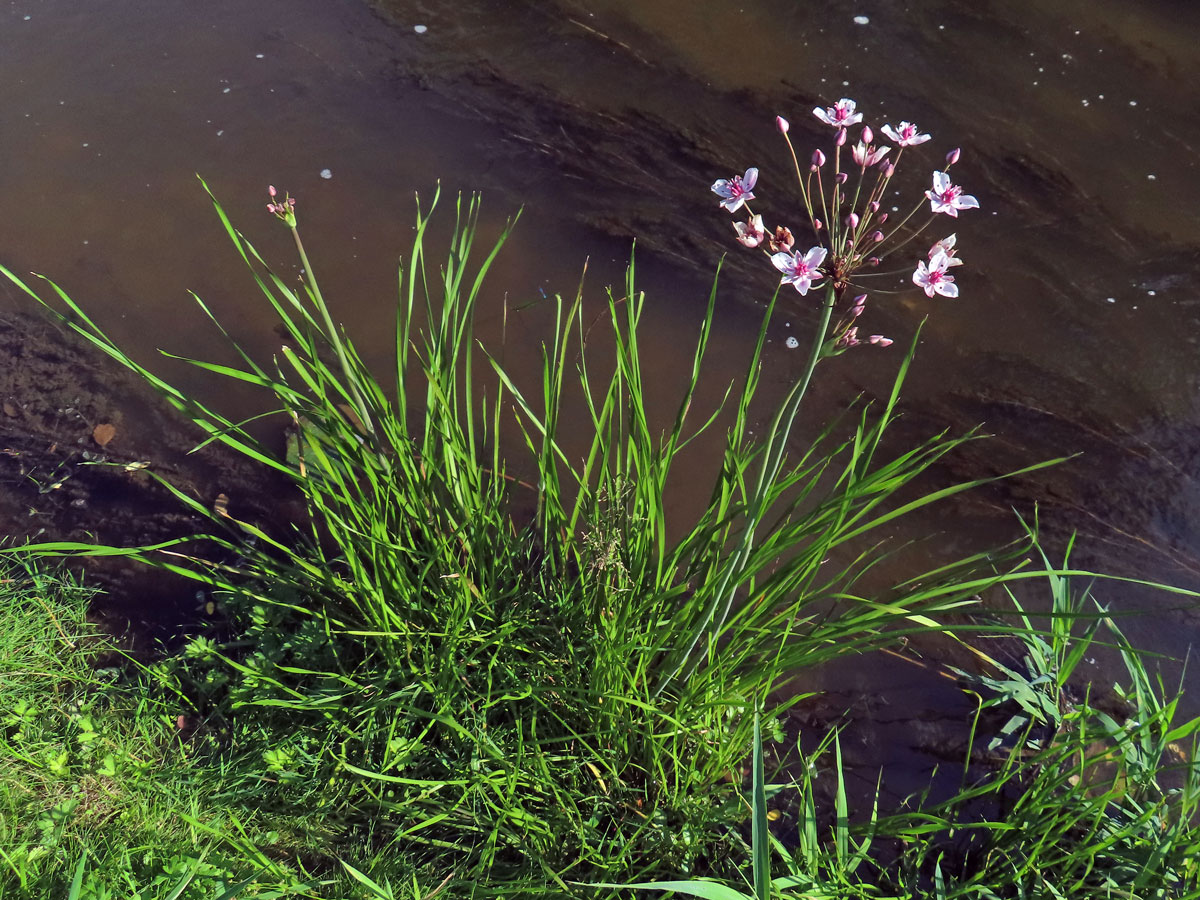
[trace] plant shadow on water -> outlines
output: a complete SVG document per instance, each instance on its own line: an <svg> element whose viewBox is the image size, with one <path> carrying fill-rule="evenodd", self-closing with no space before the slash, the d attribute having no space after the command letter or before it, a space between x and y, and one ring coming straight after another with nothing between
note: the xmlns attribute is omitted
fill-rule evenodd
<svg viewBox="0 0 1200 900"><path fill-rule="evenodd" d="M1096 823L1074 847L1123 820L1125 800L1148 803L1119 838L1167 820L1165 801L1126 789L1136 776L1154 784L1164 748L1191 735L1146 676L1134 681L1139 724L1101 718L1129 773L1103 804L1064 788L1095 730L1072 719L1056 676L1079 660L1060 629L1044 640L1027 622L966 620L988 590L1038 579L1065 586L1069 568L1020 568L1014 549L942 564L879 595L862 590L880 556L873 540L900 517L980 484L968 481L894 504L898 490L976 436L938 436L895 456L881 450L912 352L887 403L857 411L792 458L786 440L813 369L830 343L818 333L807 372L759 440L747 433L773 300L742 382L729 388L723 459L697 521L668 530L663 497L677 454L723 419L691 408L712 327L715 283L677 414L665 430L647 415L638 327L644 304L631 263L623 292L609 291L601 312L615 355L601 379L586 352L583 295L556 299L557 324L543 351L541 384L524 390L473 339L474 301L502 242L473 257L478 200L459 198L450 253L440 267L427 261L428 212L419 212L413 251L400 272L393 372L386 387L367 368L330 313L299 235L292 205L272 191L272 208L294 236L307 280L298 290L275 275L213 200L227 233L288 336L269 368L243 353L241 367L195 362L201 368L267 392L291 434L286 455L270 451L249 429L175 389L128 356L52 281L46 298L6 269L2 274L45 306L67 305L71 329L151 384L217 443L285 478L307 507L301 524L255 523L158 479L189 513L208 522L202 533L133 549L54 540L6 552L44 556L106 555L138 560L192 579L215 593L228 617L228 633L196 636L180 654L124 675L190 758L193 809L166 813L242 864L224 874L228 898L238 877L300 896L394 896L592 893L579 881L636 881L679 873L734 879L741 861L751 857L759 897L770 867L759 717L771 726L807 697L776 693L797 671L924 634L964 647L963 632L1018 635L1048 670L979 686L1034 712L1000 732L1010 740L992 778L965 782L962 803L998 796L1030 774L1056 818L1031 816L1022 836L1000 827L980 857L946 848L956 812L946 803L865 826L907 848L876 872L868 838L852 837L839 764L833 841L821 840L811 781L774 792L802 812L800 842L776 847L794 870L777 890L902 883L956 896L1010 895L1007 878L1043 864L1036 854L1013 870L1015 837L1076 835L1068 804L1083 801ZM515 422L536 474L536 509L526 522L511 515L514 480L499 434ZM589 425L582 454L568 453L560 439L561 404L568 380L578 381ZM1182 817L1147 867L1176 873L1178 849L1194 839ZM88 859L105 866L95 834L80 830L78 863L58 867L84 885ZM749 804L739 772L755 744ZM755 813L749 843L739 828L749 808ZM1068 626L1082 615L1072 606L1060 611ZM984 650L965 651L995 667Z"/></svg>

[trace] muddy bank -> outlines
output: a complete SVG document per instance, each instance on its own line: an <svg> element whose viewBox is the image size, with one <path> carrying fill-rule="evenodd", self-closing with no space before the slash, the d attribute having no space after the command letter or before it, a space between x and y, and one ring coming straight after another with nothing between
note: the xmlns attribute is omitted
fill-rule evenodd
<svg viewBox="0 0 1200 900"><path fill-rule="evenodd" d="M278 519L278 498L288 495L287 484L214 444L192 453L204 436L143 382L99 353L62 325L37 312L8 312L0 318L0 353L7 362L0 369L0 528L9 545L32 541L79 541L123 547L149 544L205 532L213 525L186 509L151 476L151 472L207 505L222 495L257 522ZM94 616L117 632L150 640L196 625L204 618L206 598L197 598L198 584L119 559L88 558L71 564L102 592L94 603Z"/></svg>

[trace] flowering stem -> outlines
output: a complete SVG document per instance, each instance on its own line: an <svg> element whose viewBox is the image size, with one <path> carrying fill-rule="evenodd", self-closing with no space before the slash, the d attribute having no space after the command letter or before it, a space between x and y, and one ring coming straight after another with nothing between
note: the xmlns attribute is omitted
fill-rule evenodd
<svg viewBox="0 0 1200 900"><path fill-rule="evenodd" d="M656 697L687 667L689 675L694 672L702 657L688 664L700 641L707 631L711 639L718 639L731 610L737 588L745 571L746 562L752 552L757 527L767 514L771 490L782 467L791 430L822 353L838 293L832 279L827 286L818 326L815 331L805 369L779 407L768 431L763 456L763 465L753 491L746 504L746 519L736 547L721 572L719 582L705 615L688 637L685 650L673 670L660 682L655 691Z"/></svg>
<svg viewBox="0 0 1200 900"><path fill-rule="evenodd" d="M787 133L784 133L784 138L792 157L799 187L800 187L803 201L811 220L812 216L812 208L808 193L795 150L791 140Z"/></svg>
<svg viewBox="0 0 1200 900"><path fill-rule="evenodd" d="M936 217L932 214L927 221L905 238L885 252L877 256L881 261L897 251L913 240L926 230ZM899 231L919 209L921 204L919 202L917 206L898 226L894 231Z"/></svg>

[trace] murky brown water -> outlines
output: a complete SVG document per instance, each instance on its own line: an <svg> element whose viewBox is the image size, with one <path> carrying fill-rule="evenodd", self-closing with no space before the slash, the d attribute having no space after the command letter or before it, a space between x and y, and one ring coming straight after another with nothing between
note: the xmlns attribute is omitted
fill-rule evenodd
<svg viewBox="0 0 1200 900"><path fill-rule="evenodd" d="M788 115L801 151L828 136L807 110L849 95L873 121L912 119L934 134L930 163L954 145L964 148L956 176L984 207L959 219L961 300L929 302L915 290L873 303L869 325L905 342L923 315L930 315L906 400L909 437L982 423L997 436L961 455L938 476L974 478L1075 451L1084 456L1055 470L989 491L913 526L936 533L931 556L968 549L1013 533L1012 506L1028 513L1036 502L1052 535L1080 529L1085 564L1189 585L1200 581L1197 473L1200 288L1197 151L1200 146L1199 7L1183 0L1093 0L820 4L714 0L380 1L281 0L133 3L128 0L14 0L0 17L0 258L13 269L49 272L123 342L149 358L157 347L218 359L223 352L184 292L194 288L252 351L268 353L276 340L193 175L200 172L268 258L291 264L288 236L263 211L265 183L274 182L300 197L302 225L328 296L371 358L386 358L395 262L411 235L413 191L484 189L489 233L522 203L525 214L491 281L481 332L498 346L505 295L514 306L574 287L585 257L597 309L602 285L620 280L630 238L638 238L654 384L666 403L680 377L716 260L730 251L707 398L739 373L774 278L754 254L740 255L707 185L753 163L761 168L760 204L777 216L796 200L773 116ZM815 423L857 394L884 391L900 354L856 351L824 366L812 408ZM1108 589L1112 604L1157 609L1127 627L1136 642L1183 657L1200 628L1193 614L1150 594ZM805 301L791 297L772 334L767 388L778 393L802 363L782 342L808 322ZM506 362L532 376L534 349L551 322L545 304L508 318ZM908 719L941 704L934 693L914 692L896 712ZM201 392L217 390L187 370L163 363L161 369ZM909 163L912 191L924 189L927 166Z"/></svg>

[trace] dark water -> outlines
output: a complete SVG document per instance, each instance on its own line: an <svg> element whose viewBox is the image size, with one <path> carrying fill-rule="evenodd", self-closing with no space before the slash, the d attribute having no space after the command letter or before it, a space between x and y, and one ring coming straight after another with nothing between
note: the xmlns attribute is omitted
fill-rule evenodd
<svg viewBox="0 0 1200 900"><path fill-rule="evenodd" d="M665 409L680 381L712 273L721 254L729 251L707 402L739 374L774 279L755 254L741 255L707 185L751 164L761 167L760 205L775 218L797 203L773 116L786 114L801 153L829 134L807 111L847 95L875 122L913 119L935 135L924 163L906 160L910 196L949 147L964 148L955 176L983 205L955 222L963 257L960 300L929 300L915 290L872 301L868 325L905 343L929 314L906 400L905 436L980 424L996 436L958 456L936 476L975 478L1074 452L1072 463L976 494L895 536L932 532L931 561L1014 534L1014 507L1029 515L1037 503L1051 539L1081 531L1081 562L1113 572L1194 585L1200 580L1198 471L1200 276L1198 205L1200 6L1180 0L797 3L712 0L368 3L358 0L164 2L22 0L0 11L0 258L12 268L48 272L145 360L158 348L227 359L185 293L194 288L252 351L267 354L277 341L193 174L200 172L268 258L291 266L290 241L263 210L268 181L299 196L302 227L327 295L371 359L386 359L395 262L411 237L413 191L484 189L488 235L522 204L525 214L491 281L480 332L498 348L504 309L573 289L586 258L593 309L604 284L618 281L635 235L653 345L649 379ZM1099 591L1112 606L1154 611L1126 626L1134 641L1183 658L1200 627L1179 602L1126 587ZM886 391L900 347L847 354L822 370L811 413L813 425L857 395ZM803 363L782 341L810 322L810 305L792 295L771 336L765 391L778 395ZM507 317L504 360L526 378L553 317L546 303ZM936 718L951 701L926 685L895 693L877 719ZM861 667L826 673L826 686L853 695L879 674ZM210 397L221 391L180 366L159 368ZM715 458L702 448L688 462L697 478ZM251 398L230 397L236 412L255 409Z"/></svg>

